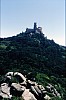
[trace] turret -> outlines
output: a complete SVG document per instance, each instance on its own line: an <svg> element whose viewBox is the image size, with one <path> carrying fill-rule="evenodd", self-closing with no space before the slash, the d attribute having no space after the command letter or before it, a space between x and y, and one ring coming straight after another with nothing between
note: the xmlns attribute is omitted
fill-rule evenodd
<svg viewBox="0 0 66 100"><path fill-rule="evenodd" d="M34 30L35 32L37 28L37 24L35 23L34 23Z"/></svg>

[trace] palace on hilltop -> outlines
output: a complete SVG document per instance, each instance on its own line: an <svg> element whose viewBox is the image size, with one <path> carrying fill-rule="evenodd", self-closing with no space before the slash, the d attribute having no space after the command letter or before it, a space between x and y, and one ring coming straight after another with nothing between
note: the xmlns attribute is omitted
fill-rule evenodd
<svg viewBox="0 0 66 100"><path fill-rule="evenodd" d="M42 27L37 27L37 23L34 23L34 25L33 29L28 28L27 27L25 32L28 33L42 33Z"/></svg>

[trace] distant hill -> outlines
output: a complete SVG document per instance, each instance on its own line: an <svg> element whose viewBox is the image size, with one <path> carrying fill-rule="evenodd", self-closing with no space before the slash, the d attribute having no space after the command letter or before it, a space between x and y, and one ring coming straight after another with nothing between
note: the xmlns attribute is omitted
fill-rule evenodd
<svg viewBox="0 0 66 100"><path fill-rule="evenodd" d="M7 72L11 70L16 70L16 69L21 71L23 70L27 70L28 72L32 71L36 71L44 73L47 73L49 75L57 75L55 76L60 75L58 76L62 75L65 76L65 70L66 72L65 63L65 49L66 47L62 46L59 46L61 45L55 43L54 40L50 40L45 37L42 31L42 28L40 27L37 28L37 26L35 22L34 24L34 28L32 29L27 28L26 31L21 33L16 36L14 36L6 38L0 38L0 74L2 74Z"/></svg>

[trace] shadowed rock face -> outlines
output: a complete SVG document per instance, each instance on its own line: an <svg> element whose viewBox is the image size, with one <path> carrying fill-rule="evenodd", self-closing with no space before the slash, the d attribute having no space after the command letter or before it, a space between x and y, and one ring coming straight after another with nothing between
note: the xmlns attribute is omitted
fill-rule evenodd
<svg viewBox="0 0 66 100"><path fill-rule="evenodd" d="M57 90L50 84L49 84L45 87L44 87L41 85L40 85L37 83L33 81L26 79L21 73L17 72L13 73L14 72L8 72L5 76L6 79L5 82L8 78L9 80L9 81L5 83L0 84L0 100L2 100L4 98L10 99L11 100L11 99L13 96L20 97L24 100L50 100L51 98L48 94L47 96L47 92L54 94L52 95L56 97L57 95L60 99L61 97ZM18 76L20 76L18 77L22 79L21 84L20 82L18 79L17 75ZM16 75L16 79L18 80L17 82L13 82L15 81L15 77Z"/></svg>
<svg viewBox="0 0 66 100"><path fill-rule="evenodd" d="M21 96L24 91L26 88L27 87L22 86L18 83L12 83L11 86L10 93L13 95L17 96Z"/></svg>

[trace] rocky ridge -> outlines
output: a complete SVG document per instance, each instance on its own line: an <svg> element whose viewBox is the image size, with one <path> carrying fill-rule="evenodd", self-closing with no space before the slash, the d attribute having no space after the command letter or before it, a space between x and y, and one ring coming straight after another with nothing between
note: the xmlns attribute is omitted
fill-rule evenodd
<svg viewBox="0 0 66 100"><path fill-rule="evenodd" d="M21 100L51 100L51 98L47 93L47 92L51 93L54 97L58 97L61 98L60 94L55 88L55 87L48 83L49 84L45 87L39 84L34 81L30 80L25 76L24 77L21 73L17 72L10 72L6 73L6 75L4 76L4 80L0 83L0 100L4 99L2 98L7 98L8 100L12 100L13 95L14 96L17 97L21 97Z"/></svg>

